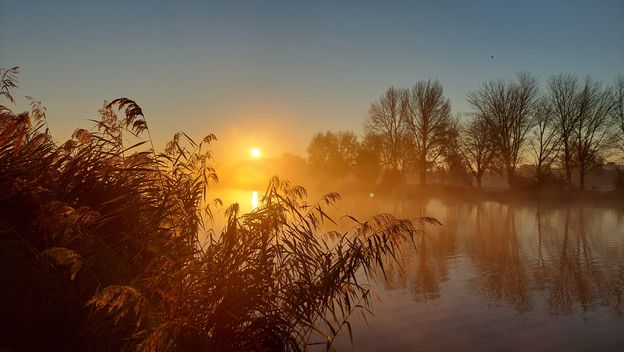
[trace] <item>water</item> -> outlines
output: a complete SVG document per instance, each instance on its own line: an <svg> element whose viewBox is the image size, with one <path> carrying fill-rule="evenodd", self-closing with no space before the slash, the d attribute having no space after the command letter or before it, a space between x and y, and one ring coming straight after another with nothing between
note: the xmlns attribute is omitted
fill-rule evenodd
<svg viewBox="0 0 624 352"><path fill-rule="evenodd" d="M509 205L494 202L462 203L432 199L420 202L406 201L380 201L368 204L374 210L392 212L400 216L411 218L423 215L434 216L443 222L443 226L426 226L424 234L417 237L417 252L404 247L403 272L394 269L386 280L379 280L373 285L382 300L373 302L374 316L368 319L368 325L361 320L353 322L354 346L344 336L338 343L338 350L371 351L435 351L464 350L497 351L504 350L575 351L624 350L624 212L612 209L601 209L580 206ZM363 214L362 201L353 201L345 209Z"/></svg>
<svg viewBox="0 0 624 352"><path fill-rule="evenodd" d="M391 264L387 279L380 278L373 283L373 288L380 299L372 302L373 316L368 316L367 323L361 318L352 319L354 339L352 346L346 333L337 340L336 347L338 351L502 351L601 351L624 350L624 211L610 208L597 208L575 204L550 205L530 203L512 205L495 202L468 202L434 199L398 201L366 193L359 197L347 197L337 205L337 212L350 214L363 219L373 214L386 212L401 217L413 219L423 215L437 217L444 226L422 225L424 232L416 237L416 250L408 243L402 249L401 270ZM241 199L241 207L252 208L252 191L231 192Z"/></svg>

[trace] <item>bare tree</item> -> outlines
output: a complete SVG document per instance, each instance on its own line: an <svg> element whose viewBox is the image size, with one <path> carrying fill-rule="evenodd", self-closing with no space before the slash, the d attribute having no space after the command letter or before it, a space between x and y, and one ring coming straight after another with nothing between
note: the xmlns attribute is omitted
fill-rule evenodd
<svg viewBox="0 0 624 352"><path fill-rule="evenodd" d="M401 118L403 106L404 94L402 90L392 87L390 87L383 95L371 104L369 111L369 115L364 124L365 132L377 135L382 139L382 161L385 167L395 170L400 170L403 165L403 161L405 142L405 134L404 127L401 122Z"/></svg>
<svg viewBox="0 0 624 352"><path fill-rule="evenodd" d="M521 156L521 152L528 132L532 126L532 118L537 100L538 84L537 78L526 72L517 73L516 80L508 81L498 79L484 83L481 88L468 94L468 101L473 107L478 115L483 118L491 132L491 136L498 154L504 166L507 176L509 186L513 185L515 177L515 172Z"/></svg>
<svg viewBox="0 0 624 352"><path fill-rule="evenodd" d="M430 166L434 165L443 154L450 123L450 103L448 99L444 97L442 85L437 81L428 80L417 82L405 97L403 115L403 121L410 137L415 147L417 167L420 175L420 182L423 186L426 182L426 173Z"/></svg>
<svg viewBox="0 0 624 352"><path fill-rule="evenodd" d="M624 157L624 75L618 75L615 81L615 85L613 91L614 102L613 117L614 123L617 127L619 135L619 144L618 146L622 154L622 157Z"/></svg>
<svg viewBox="0 0 624 352"><path fill-rule="evenodd" d="M582 190L585 188L585 178L588 172L597 166L608 150L614 146L616 136L616 130L614 129L610 119L614 106L611 90L607 87L603 88L601 84L588 76L585 80L584 84L577 97L578 123L575 130L575 137L574 141L575 155L579 170L579 185Z"/></svg>
<svg viewBox="0 0 624 352"><path fill-rule="evenodd" d="M535 125L532 135L530 139L531 151L535 159L536 167L536 177L538 181L541 181L546 172L550 169L551 165L557 160L560 150L560 143L561 137L556 125L554 109L550 102L545 96L539 99L535 112L535 117L534 121Z"/></svg>
<svg viewBox="0 0 624 352"><path fill-rule="evenodd" d="M577 102L578 80L575 76L568 74L560 74L551 77L548 82L548 87L547 98L553 110L553 122L558 132L561 147L560 154L560 161L565 171L566 182L569 189L572 185L572 172L575 165L574 150L574 138L579 116L577 109Z"/></svg>
<svg viewBox="0 0 624 352"><path fill-rule="evenodd" d="M461 122L461 115L457 114L456 116L450 118L445 138L443 142L442 155L444 164L449 181L463 183L467 174L464 159L459 149L460 147L460 141L462 129Z"/></svg>
<svg viewBox="0 0 624 352"><path fill-rule="evenodd" d="M485 173L490 167L493 159L495 155L494 151L494 147L487 123L482 116L476 115L461 129L461 135L459 139L459 151L463 159L466 166L470 172L476 179L478 188L482 188L482 178Z"/></svg>

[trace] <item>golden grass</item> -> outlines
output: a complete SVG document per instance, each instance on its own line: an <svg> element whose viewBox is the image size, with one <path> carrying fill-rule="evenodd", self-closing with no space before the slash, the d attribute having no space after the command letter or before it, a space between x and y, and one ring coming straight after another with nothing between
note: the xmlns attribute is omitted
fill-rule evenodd
<svg viewBox="0 0 624 352"><path fill-rule="evenodd" d="M324 232L320 225L332 221L324 209L340 198L333 192L308 205L304 189L274 178L256 210L242 215L235 203L227 209L227 223L220 232L209 226L213 203L208 196L209 185L217 180L208 146L215 138L211 134L198 143L179 132L161 153L154 150L142 110L134 101L123 98L104 105L92 130L78 129L67 143L55 143L45 127L45 110L37 103L29 113L14 114L10 108L0 105L0 263L3 287L0 303L3 336L0 347L21 350L130 350L145 351L306 350L317 341L329 349L340 331L351 334L350 318L357 312L367 312L370 293L367 283L359 280L358 272L368 277L379 267L383 270L385 258L394 256L400 242L411 239L416 230L411 222L382 214L362 223L353 218L353 228L346 233ZM11 99L10 89L15 86L17 69L1 70L3 95ZM425 217L421 221L437 222Z"/></svg>

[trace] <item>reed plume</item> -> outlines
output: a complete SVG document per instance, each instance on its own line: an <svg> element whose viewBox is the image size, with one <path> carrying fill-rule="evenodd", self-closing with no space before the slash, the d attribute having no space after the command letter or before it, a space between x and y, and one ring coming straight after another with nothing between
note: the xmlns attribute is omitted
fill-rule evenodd
<svg viewBox="0 0 624 352"><path fill-rule="evenodd" d="M213 207L221 202L209 198L210 185L217 181L209 146L216 138L210 134L198 142L178 132L162 153L154 150L145 116L137 103L124 97L104 105L92 129L77 129L70 140L60 144L52 139L45 124L45 109L34 103L30 112L16 114L8 107L0 106L0 262L3 287L0 299L1 325L0 347L21 350L114 350L145 351L306 350L316 342L329 349L340 332L351 334L350 320L354 313L367 311L371 293L366 279L384 267L384 260L395 256L399 243L411 239L417 231L412 222L385 214L366 221L353 220L352 229L342 233L323 229L333 221L325 209L340 198L332 192L314 203L306 203L306 190L274 177L256 210L243 215L236 204L227 207L225 226L218 232L211 224ZM17 86L17 68L0 71L0 94L12 102L11 90ZM428 217L419 221L437 222Z"/></svg>

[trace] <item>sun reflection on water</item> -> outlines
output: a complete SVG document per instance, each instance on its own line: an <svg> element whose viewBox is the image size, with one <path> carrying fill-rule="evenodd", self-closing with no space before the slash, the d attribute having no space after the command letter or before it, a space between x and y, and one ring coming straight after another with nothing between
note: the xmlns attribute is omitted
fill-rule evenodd
<svg viewBox="0 0 624 352"><path fill-rule="evenodd" d="M251 200L252 210L257 208L258 206L258 201L259 203L258 196L258 192L253 190Z"/></svg>

